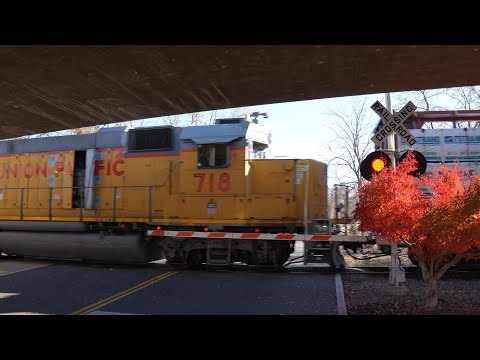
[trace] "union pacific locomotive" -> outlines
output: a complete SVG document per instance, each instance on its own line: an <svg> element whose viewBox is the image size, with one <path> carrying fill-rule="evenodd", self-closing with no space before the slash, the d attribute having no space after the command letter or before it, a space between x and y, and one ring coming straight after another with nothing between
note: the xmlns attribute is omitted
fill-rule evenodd
<svg viewBox="0 0 480 360"><path fill-rule="evenodd" d="M241 262L260 267L279 267L286 262L294 248L294 237L262 239L254 234L314 234L329 231L327 208L327 165L314 160L266 159L262 155L270 142L270 132L266 127L245 118L216 119L215 124L206 126L129 128L125 127L103 128L98 133L0 141L0 249L7 255L120 262L148 262L164 258L173 267L192 267L204 264L219 265ZM319 251L326 255L330 253L328 241ZM217 234L240 234L225 238ZM202 232L209 236L191 236Z"/></svg>

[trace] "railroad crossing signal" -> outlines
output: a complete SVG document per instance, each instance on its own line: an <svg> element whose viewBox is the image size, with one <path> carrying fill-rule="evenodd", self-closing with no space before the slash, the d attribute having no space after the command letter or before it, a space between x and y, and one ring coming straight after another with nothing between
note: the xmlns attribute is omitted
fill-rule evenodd
<svg viewBox="0 0 480 360"><path fill-rule="evenodd" d="M362 177L370 181L374 173L379 173L389 166L391 166L392 162L388 154L382 151L374 151L367 156L360 164L360 170Z"/></svg>
<svg viewBox="0 0 480 360"><path fill-rule="evenodd" d="M409 150L401 155L399 159L399 163L400 163L406 158L409 153L412 153L416 162L417 166L415 170L410 171L408 174L416 177L420 176L425 173L427 166L427 161L423 154L418 151L414 150Z"/></svg>
<svg viewBox="0 0 480 360"><path fill-rule="evenodd" d="M373 174L377 174L381 172L388 167L392 165L392 162L388 154L380 150L371 153L361 162L360 166L360 170L362 177L369 181L372 179ZM417 166L415 170L410 171L408 174L412 176L418 177L422 175L426 171L427 165L427 161L423 154L415 150L409 150L401 155L399 159L399 164L406 158L408 153L412 153L416 162Z"/></svg>
<svg viewBox="0 0 480 360"><path fill-rule="evenodd" d="M397 113L393 116L378 100L370 107L382 118L383 125L372 138L372 141L378 146L390 135L395 131L400 136L412 147L416 142L416 138L409 132L409 130L402 126L403 122L418 108L410 101Z"/></svg>

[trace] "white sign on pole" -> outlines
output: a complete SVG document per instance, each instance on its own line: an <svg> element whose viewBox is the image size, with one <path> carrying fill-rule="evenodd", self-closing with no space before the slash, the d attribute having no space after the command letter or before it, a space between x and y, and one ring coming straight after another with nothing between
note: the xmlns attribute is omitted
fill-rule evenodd
<svg viewBox="0 0 480 360"><path fill-rule="evenodd" d="M372 138L372 141L378 146L390 135L395 131L400 136L402 140L406 142L409 146L413 146L416 142L415 137L411 134L409 130L404 127L403 122L418 108L410 101L398 112L393 115L378 101L377 101L370 107L381 117L383 125Z"/></svg>

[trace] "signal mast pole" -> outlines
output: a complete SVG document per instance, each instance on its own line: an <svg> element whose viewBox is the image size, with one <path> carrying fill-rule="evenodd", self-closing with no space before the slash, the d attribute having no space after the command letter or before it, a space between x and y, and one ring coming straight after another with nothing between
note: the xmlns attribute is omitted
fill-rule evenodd
<svg viewBox="0 0 480 360"><path fill-rule="evenodd" d="M391 264L389 278L389 285L397 287L399 286L398 275L397 277L399 263L398 258L398 247L396 242L391 244ZM392 162L393 168L395 169L397 165L396 137L396 131L387 137L387 147L389 151ZM386 102L386 106L389 112L393 115L393 111L391 101L391 96L390 92L385 94Z"/></svg>

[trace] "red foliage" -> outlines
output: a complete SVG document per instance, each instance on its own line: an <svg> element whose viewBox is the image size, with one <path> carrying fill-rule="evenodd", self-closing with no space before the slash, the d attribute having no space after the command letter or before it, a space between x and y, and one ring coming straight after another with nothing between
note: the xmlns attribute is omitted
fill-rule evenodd
<svg viewBox="0 0 480 360"><path fill-rule="evenodd" d="M371 231L381 235L393 242L399 242L412 236L418 226L418 220L425 212L428 207L428 203L419 189L420 184L417 178L406 174L413 169L414 159L406 159L394 170L392 166L378 174L374 174L370 182L364 182L359 189L359 201L355 210L355 219L361 222L359 230L364 231Z"/></svg>
<svg viewBox="0 0 480 360"><path fill-rule="evenodd" d="M408 175L409 171L413 170L415 160L410 155L395 169L391 168L374 176L370 182L364 182L359 190L359 200L355 212L355 219L361 222L359 229L363 231L372 231L384 237L393 242L407 241L417 254L427 259L437 255L459 254L468 253L480 249L480 178L475 175L470 175L465 171L459 171L456 165L450 169L445 166L441 166L440 170L418 178Z"/></svg>

